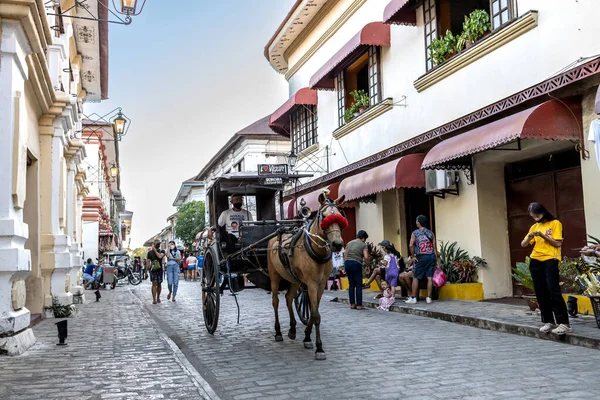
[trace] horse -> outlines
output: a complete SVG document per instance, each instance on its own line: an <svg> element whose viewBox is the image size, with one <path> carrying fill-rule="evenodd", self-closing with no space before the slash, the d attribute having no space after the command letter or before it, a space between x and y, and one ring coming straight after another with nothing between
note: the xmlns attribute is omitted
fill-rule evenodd
<svg viewBox="0 0 600 400"><path fill-rule="evenodd" d="M268 248L268 271L271 283L272 301L275 317L275 341L283 341L280 327L278 311L279 300L278 295L278 290L281 278L288 281L291 285L285 296L290 319L290 328L287 336L294 341L296 337L296 321L292 305L294 297L302 283L307 287L311 311L311 315L305 330L304 347L308 349L313 349L311 338L313 324L316 329L316 343L315 360L326 360L320 334L320 321L319 306L321 298L332 270L332 263L331 258L332 252L340 251L343 245L342 230L348 226L348 222L339 210L339 205L345 201L345 195L334 201L330 199L324 194L320 194L319 199L320 207L308 224L295 234L283 234L270 240Z"/></svg>

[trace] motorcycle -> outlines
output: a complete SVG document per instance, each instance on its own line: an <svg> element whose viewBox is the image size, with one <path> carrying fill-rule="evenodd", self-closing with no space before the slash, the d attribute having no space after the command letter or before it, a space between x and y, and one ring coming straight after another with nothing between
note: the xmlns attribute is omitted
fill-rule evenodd
<svg viewBox="0 0 600 400"><path fill-rule="evenodd" d="M142 277L140 273L135 271L134 270L131 264L124 259L116 261L115 274L116 280L119 281L123 280L127 278L130 285L139 285L142 281Z"/></svg>

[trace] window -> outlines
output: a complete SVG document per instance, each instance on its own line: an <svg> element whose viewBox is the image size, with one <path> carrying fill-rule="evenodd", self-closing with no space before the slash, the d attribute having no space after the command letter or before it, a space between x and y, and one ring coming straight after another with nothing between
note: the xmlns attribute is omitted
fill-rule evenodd
<svg viewBox="0 0 600 400"><path fill-rule="evenodd" d="M379 47L375 46L370 46L367 51L361 54L356 58L345 68L337 73L335 80L335 89L337 93L338 117L339 127L345 123L345 118L346 109L353 105L355 101L351 93L356 90L363 91L368 94L369 100L369 107L378 104L381 100L381 77L379 57Z"/></svg>
<svg viewBox="0 0 600 400"><path fill-rule="evenodd" d="M297 154L309 147L317 143L317 111L316 106L312 105L308 106L304 105L296 108L290 116L290 120L292 143L294 153Z"/></svg>
<svg viewBox="0 0 600 400"><path fill-rule="evenodd" d="M499 28L503 25L510 21L513 17L513 11L512 0L491 0L491 13L492 29L494 30Z"/></svg>
<svg viewBox="0 0 600 400"><path fill-rule="evenodd" d="M235 172L242 172L244 169L244 159L242 159L236 164L232 167L232 171Z"/></svg>
<svg viewBox="0 0 600 400"><path fill-rule="evenodd" d="M423 6L426 59L426 67L427 71L431 70L434 66L430 54L430 47L433 40L445 35L446 31L450 30L455 36L459 36L463 30L463 24L465 17L475 10L485 10L490 16L492 23L492 31L499 28L513 19L513 0L424 0Z"/></svg>

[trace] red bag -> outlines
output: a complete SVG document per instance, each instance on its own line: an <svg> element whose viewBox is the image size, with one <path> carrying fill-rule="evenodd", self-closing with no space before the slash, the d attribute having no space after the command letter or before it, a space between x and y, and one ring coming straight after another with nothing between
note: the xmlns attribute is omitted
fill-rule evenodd
<svg viewBox="0 0 600 400"><path fill-rule="evenodd" d="M445 273L439 268L436 268L432 279L434 287L440 288L445 285L447 281L447 277Z"/></svg>

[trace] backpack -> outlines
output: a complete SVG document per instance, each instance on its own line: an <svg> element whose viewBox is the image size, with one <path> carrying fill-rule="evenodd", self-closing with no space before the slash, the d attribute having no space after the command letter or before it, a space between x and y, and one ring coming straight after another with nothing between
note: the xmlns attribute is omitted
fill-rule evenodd
<svg viewBox="0 0 600 400"><path fill-rule="evenodd" d="M160 270L162 266L159 260L152 260L151 263L151 271L155 271L153 272Z"/></svg>

